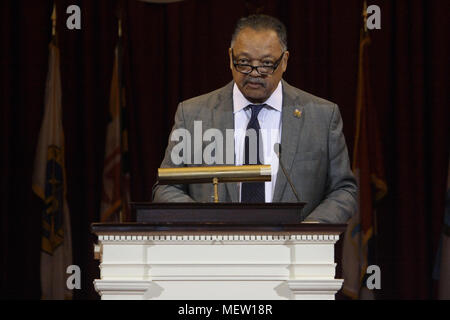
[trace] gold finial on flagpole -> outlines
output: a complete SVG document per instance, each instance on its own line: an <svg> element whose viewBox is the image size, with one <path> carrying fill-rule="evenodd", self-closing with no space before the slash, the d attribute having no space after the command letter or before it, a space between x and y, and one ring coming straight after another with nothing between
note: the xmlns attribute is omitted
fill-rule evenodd
<svg viewBox="0 0 450 320"><path fill-rule="evenodd" d="M52 36L55 36L56 34L56 5L54 2L52 15L51 17L52 23Z"/></svg>
<svg viewBox="0 0 450 320"><path fill-rule="evenodd" d="M123 4L120 0L116 2L115 15L116 16L118 25L117 24L118 32L118 37L121 38L122 36L122 27L123 9Z"/></svg>
<svg viewBox="0 0 450 320"><path fill-rule="evenodd" d="M366 33L368 32L367 25L367 17L368 19L367 10L367 2L368 1L364 0L363 7L363 12L362 12L364 28L364 32Z"/></svg>

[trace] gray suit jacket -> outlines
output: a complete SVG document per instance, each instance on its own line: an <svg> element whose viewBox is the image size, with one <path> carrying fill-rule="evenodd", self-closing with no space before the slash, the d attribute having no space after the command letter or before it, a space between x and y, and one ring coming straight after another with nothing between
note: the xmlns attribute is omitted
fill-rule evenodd
<svg viewBox="0 0 450 320"><path fill-rule="evenodd" d="M351 170L345 139L342 130L342 119L337 105L307 93L291 86L282 80L283 95L282 116L281 159L302 201L307 203L303 211L303 219L329 223L344 223L356 212L357 200L357 185ZM212 92L180 103L177 110L173 129L184 128L194 134L194 121L202 121L203 132L210 128L222 130L225 138L225 129L234 129L232 89L234 83L232 82L224 87ZM212 202L213 188L212 184L193 184L189 185L155 185L153 189L153 202ZM281 169L278 173L272 202L296 202L296 199ZM219 200L225 202L239 202L238 183L219 184ZM169 141L161 168L176 167L171 160L172 149L179 141ZM302 112L300 117L293 115L296 109ZM205 142L203 147L210 143Z"/></svg>

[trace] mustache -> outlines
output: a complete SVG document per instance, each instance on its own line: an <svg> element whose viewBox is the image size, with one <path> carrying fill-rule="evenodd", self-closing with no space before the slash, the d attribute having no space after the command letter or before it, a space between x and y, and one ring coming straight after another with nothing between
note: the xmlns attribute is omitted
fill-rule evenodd
<svg viewBox="0 0 450 320"><path fill-rule="evenodd" d="M266 82L261 78L246 77L244 81L244 85L249 84L247 83L259 84L263 86L265 89L266 85Z"/></svg>

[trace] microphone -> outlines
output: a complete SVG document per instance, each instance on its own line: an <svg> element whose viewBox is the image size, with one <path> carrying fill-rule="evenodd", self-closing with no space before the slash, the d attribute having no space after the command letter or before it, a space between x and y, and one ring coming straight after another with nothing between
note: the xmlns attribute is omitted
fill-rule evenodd
<svg viewBox="0 0 450 320"><path fill-rule="evenodd" d="M298 202L302 202L300 200L300 198L286 170L281 160L281 144L279 143L275 143L274 146L274 150L279 160L279 164L282 170L284 175L288 182Z"/></svg>

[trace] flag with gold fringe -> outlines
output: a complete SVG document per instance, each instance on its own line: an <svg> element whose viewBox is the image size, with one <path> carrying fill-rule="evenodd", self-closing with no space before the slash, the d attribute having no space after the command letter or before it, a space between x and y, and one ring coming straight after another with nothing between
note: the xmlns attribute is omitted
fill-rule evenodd
<svg viewBox="0 0 450 320"><path fill-rule="evenodd" d="M379 135L376 111L372 104L369 77L369 48L371 41L367 30L361 30L359 54L356 108L356 125L352 169L357 180L359 189L358 198L358 209L354 216L349 220L344 240L342 262L344 282L342 292L348 296L355 299L360 298L362 284L368 265L368 242L376 231L375 205L387 194L387 185L385 179L381 145Z"/></svg>
<svg viewBox="0 0 450 320"><path fill-rule="evenodd" d="M129 199L129 176L127 135L125 113L126 109L124 89L122 74L122 54L121 41L122 37L121 24L120 18L118 22L119 29L118 36L118 41L115 50L112 76L110 89L109 110L110 120L107 127L105 153L103 175L103 189L102 194L100 220L103 222L119 222L130 220L128 207Z"/></svg>
<svg viewBox="0 0 450 320"><path fill-rule="evenodd" d="M66 281L67 277L66 270L68 266L72 264L72 252L69 208L66 199L66 179L65 170L64 137L62 121L61 89L59 51L53 39L49 46L49 66L46 84L44 115L39 135L34 165L34 171L32 181L32 188L35 194L42 200L44 207L42 218L41 272L41 281L42 299L72 299L72 292L67 288Z"/></svg>

